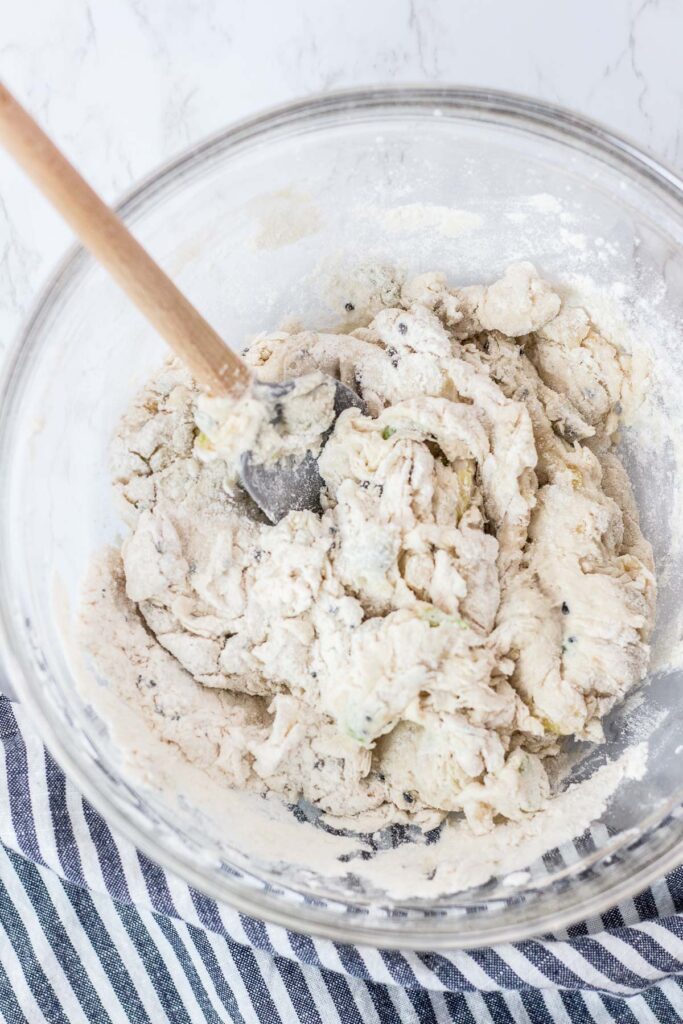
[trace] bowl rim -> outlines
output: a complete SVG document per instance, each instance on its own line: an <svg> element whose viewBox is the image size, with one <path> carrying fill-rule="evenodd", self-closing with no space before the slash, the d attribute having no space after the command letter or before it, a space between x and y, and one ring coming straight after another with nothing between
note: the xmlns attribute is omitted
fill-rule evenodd
<svg viewBox="0 0 683 1024"><path fill-rule="evenodd" d="M681 215L683 211L683 179L674 169L626 137L570 109L516 93L485 88L444 85L383 85L322 92L273 106L235 122L180 152L139 180L112 206L120 216L130 217L170 180L216 151L244 146L293 126L347 111L407 114L412 110L423 115L428 107L436 118L448 107L449 114L525 128L589 151L632 173ZM331 915L307 905L305 915L297 915L297 908L278 899L257 894L225 876L221 894L210 891L206 894L243 912L294 931L338 941L416 950L469 948L524 939L552 929L564 928L585 916L593 916L630 897L676 866L683 858L683 839L600 895L582 898L575 892L571 906L534 917L460 934L456 917L451 932L411 935L375 926L354 927L354 916ZM160 851L151 835L140 830L133 817L107 798L76 761L28 684L26 676L38 668L25 656L15 632L5 586L0 586L0 660L47 748L73 782L106 821L153 860L199 890L207 893L207 879L186 859L166 847ZM68 280L89 257L79 244L70 246L42 286L4 355L0 379L0 480L10 447L12 414L37 345L37 331ZM650 814L638 827L641 834L683 803L683 789L659 810ZM0 538L8 541L8 516L0 514ZM611 845L593 859L597 862L614 852ZM8 487L0 492L0 510L6 506ZM578 863L575 878L588 861ZM0 560L0 581L5 574Z"/></svg>

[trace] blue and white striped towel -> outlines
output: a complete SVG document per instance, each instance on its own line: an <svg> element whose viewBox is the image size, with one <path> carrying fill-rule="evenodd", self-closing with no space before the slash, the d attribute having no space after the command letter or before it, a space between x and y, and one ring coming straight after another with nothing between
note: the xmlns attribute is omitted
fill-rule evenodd
<svg viewBox="0 0 683 1024"><path fill-rule="evenodd" d="M132 1024L247 1022L266 1024L341 1024L527 1022L679 1022L683 1020L683 868L626 904L555 937L466 952L427 954L380 951L307 938L249 918L194 891L116 836L66 779L42 745L21 707L0 697L0 741L4 747L0 777L0 1016L9 1024L81 1024Z"/></svg>

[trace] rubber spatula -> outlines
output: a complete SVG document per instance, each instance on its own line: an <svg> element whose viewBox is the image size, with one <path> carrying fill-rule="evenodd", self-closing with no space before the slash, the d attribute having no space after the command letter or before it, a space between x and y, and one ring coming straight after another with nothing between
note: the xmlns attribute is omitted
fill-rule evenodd
<svg viewBox="0 0 683 1024"><path fill-rule="evenodd" d="M99 197L7 89L0 82L0 141L50 202L66 220L87 249L106 270L188 368L197 382L213 395L239 399L248 393L264 403L269 420L276 424L284 397L294 388L293 380L270 384L256 380L247 364L228 346L148 254L109 207ZM243 487L272 522L277 522L292 509L320 510L321 481L316 458L309 450L300 461L290 457L264 465L249 451L244 451L240 460L240 477ZM363 408L362 398L340 382L333 380L335 418L347 407Z"/></svg>

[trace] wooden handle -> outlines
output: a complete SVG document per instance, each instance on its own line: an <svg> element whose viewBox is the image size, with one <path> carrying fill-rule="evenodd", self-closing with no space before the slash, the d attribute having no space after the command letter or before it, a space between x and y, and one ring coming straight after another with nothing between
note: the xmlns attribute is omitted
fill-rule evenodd
<svg viewBox="0 0 683 1024"><path fill-rule="evenodd" d="M95 193L29 115L0 82L0 140L42 192L70 225L83 243L185 363L195 378L213 394L227 394L237 397L249 387L252 377L248 367L224 342L135 239L119 219Z"/></svg>

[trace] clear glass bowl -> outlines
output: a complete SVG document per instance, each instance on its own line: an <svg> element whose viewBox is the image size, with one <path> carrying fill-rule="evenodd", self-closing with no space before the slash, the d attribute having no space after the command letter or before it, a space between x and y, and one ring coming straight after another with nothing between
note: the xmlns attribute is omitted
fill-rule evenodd
<svg viewBox="0 0 683 1024"><path fill-rule="evenodd" d="M105 724L78 697L73 632L80 584L90 556L120 534L110 491L107 451L112 432L134 391L166 356L163 345L87 255L77 248L62 262L8 357L0 408L1 549L0 572L0 633L7 675L30 710L48 747L77 786L110 823L154 859L204 892L255 916L336 940L420 949L486 945L555 930L633 894L683 859L682 783L677 749L683 741L683 680L672 653L679 639L681 561L676 542L683 488L674 447L665 439L647 451L625 438L625 455L660 569L660 596L655 665L642 706L612 714L605 744L590 752L582 771L620 752L638 729L652 751L644 779L623 784L589 844L577 843L532 866L527 873L433 901L409 900L399 906L379 893L351 887L341 865L338 878L320 877L268 856L240 850L231 821L220 836L198 827L191 811L128 778ZM410 273L442 268L454 283L491 279L514 259L531 258L551 280L579 274L618 292L633 324L652 340L660 411L671 415L682 376L681 351L670 340L683 315L683 187L675 175L622 139L563 110L505 94L453 88L384 89L333 94L289 105L228 129L156 172L119 206L119 213L225 338L240 346L248 334L276 327L291 313L312 327L340 319L340 292L329 286L363 262L397 264ZM410 205L453 207L467 212L442 221L428 209L386 218L381 209Z"/></svg>

